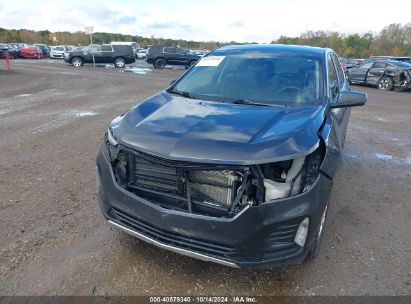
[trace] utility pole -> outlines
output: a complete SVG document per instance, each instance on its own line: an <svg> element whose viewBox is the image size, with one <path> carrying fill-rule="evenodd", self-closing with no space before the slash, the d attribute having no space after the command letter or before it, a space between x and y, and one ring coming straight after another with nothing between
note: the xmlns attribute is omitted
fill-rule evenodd
<svg viewBox="0 0 411 304"><path fill-rule="evenodd" d="M90 26L85 28L85 33L90 35L91 49L93 61L93 65L95 68L95 60L94 53L92 45L93 44L92 39L92 34L94 30L93 26Z"/></svg>

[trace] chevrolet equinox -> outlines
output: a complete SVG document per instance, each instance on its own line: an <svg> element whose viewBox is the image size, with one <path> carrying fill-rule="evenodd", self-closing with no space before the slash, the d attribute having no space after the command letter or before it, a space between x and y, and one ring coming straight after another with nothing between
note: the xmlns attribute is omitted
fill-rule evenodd
<svg viewBox="0 0 411 304"><path fill-rule="evenodd" d="M143 101L123 115L114 119L109 126L97 162L98 199L102 212L109 223L140 239L162 248L203 260L241 268L269 268L311 260L317 257L321 244L334 177L341 164L342 153L351 107L365 105L367 94L350 90L336 54L329 49L300 46L270 45L225 46L213 51L199 61L165 90Z"/></svg>

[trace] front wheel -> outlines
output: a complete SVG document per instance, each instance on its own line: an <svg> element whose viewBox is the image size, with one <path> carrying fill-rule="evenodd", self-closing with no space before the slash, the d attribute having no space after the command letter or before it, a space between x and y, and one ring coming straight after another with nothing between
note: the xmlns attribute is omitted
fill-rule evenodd
<svg viewBox="0 0 411 304"><path fill-rule="evenodd" d="M115 59L114 63L115 67L119 68L123 68L125 66L125 62L124 58L119 57Z"/></svg>
<svg viewBox="0 0 411 304"><path fill-rule="evenodd" d="M82 66L83 62L83 60L79 57L75 57L73 58L72 58L71 62L73 66L78 67Z"/></svg>
<svg viewBox="0 0 411 304"><path fill-rule="evenodd" d="M378 89L386 91L390 91L393 87L393 83L392 79L387 77L383 77L380 81L378 85Z"/></svg>
<svg viewBox="0 0 411 304"><path fill-rule="evenodd" d="M159 59L157 60L156 60L155 64L155 68L160 69L164 69L166 64L166 63L164 59Z"/></svg>

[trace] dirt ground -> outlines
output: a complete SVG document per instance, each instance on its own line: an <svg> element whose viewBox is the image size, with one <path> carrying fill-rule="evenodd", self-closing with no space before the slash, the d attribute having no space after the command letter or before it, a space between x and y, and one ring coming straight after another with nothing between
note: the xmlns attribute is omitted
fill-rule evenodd
<svg viewBox="0 0 411 304"><path fill-rule="evenodd" d="M369 101L365 107L353 109L348 132L343 166L335 181L321 256L314 263L276 269L271 271L239 270L196 260L153 247L109 226L103 219L96 200L95 161L103 135L111 119L165 87L185 69L152 70L141 61L134 65L149 70L135 69L134 73L103 66L95 68L88 66L77 68L53 60L14 60L12 64L12 73L4 73L4 60L0 63L0 295L296 295L411 295L411 131L411 92L381 92L374 88L354 87L369 93Z"/></svg>

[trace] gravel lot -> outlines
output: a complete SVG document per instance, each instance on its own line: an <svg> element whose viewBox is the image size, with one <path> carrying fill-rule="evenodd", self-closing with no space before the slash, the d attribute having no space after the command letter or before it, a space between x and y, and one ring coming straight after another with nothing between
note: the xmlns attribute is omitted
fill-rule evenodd
<svg viewBox="0 0 411 304"><path fill-rule="evenodd" d="M103 219L96 201L95 160L105 131L110 120L145 98L166 87L171 80L178 77L185 69L153 70L141 61L133 65L140 67L133 73L108 67L85 66L77 69L60 61L44 60L14 60L11 74L0 72L0 295L296 295L411 295L411 240L410 233L411 211L411 92L381 92L373 88L355 88L370 93L367 106L353 109L347 136L343 167L336 179L331 201L328 224L320 258L314 263L267 271L239 270L196 260L156 248L110 227ZM0 67L4 69L4 61L0 61Z"/></svg>

